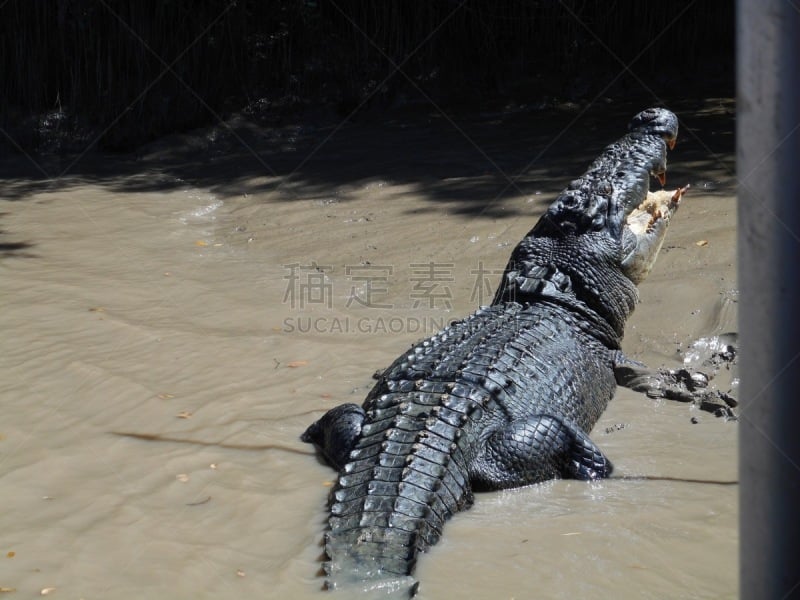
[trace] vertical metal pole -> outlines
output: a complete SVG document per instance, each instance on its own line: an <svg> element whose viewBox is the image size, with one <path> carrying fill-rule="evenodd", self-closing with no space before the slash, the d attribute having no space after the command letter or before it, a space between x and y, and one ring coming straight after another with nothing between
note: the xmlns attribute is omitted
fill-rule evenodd
<svg viewBox="0 0 800 600"><path fill-rule="evenodd" d="M800 3L796 0L737 0L737 99L738 245L740 299L740 372L741 378L740 465L740 579L742 600L755 600L800 598L800 53Z"/></svg>

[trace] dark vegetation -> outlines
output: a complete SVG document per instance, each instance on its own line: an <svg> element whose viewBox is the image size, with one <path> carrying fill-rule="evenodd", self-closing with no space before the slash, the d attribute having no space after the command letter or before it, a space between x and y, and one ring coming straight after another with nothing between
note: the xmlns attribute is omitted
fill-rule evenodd
<svg viewBox="0 0 800 600"><path fill-rule="evenodd" d="M500 108L510 103L585 102L598 97L624 98L648 88L672 96L733 96L733 2L726 0L665 1L523 0L186 0L8 0L0 3L0 144L26 152L82 150L95 142L101 149L128 150L168 133L185 131L238 113L256 122L277 124L310 109L325 110L342 120L432 101L448 109L494 106Z"/></svg>
<svg viewBox="0 0 800 600"><path fill-rule="evenodd" d="M513 210L504 199L528 195L539 209L646 105L666 105L680 115L680 160L670 165L671 181L729 194L733 187L734 3L730 0L605 0L159 0L0 0L0 199L16 203L44 190L62 190L74 185L98 184L114 192L161 191L190 183L223 197L268 193L271 200L317 199L320 203L347 201L348 189L375 181L412 182L425 190L431 209L492 217ZM0 256L36 256L35 244L0 226Z"/></svg>

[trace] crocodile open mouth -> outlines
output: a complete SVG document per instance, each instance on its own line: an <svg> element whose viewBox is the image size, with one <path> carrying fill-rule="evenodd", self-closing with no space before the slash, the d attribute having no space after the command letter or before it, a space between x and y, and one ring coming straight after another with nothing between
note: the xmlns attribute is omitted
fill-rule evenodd
<svg viewBox="0 0 800 600"><path fill-rule="evenodd" d="M623 259L622 265L627 277L637 284L646 278L653 266L663 243L670 219L678 208L683 196L689 188L689 184L674 191L661 190L653 192L649 191L644 201L630 212L626 218L626 229L635 237L635 245L627 256Z"/></svg>
<svg viewBox="0 0 800 600"><path fill-rule="evenodd" d="M661 190L657 191L648 191L647 198L627 216L626 223L633 233L639 236L653 231L661 220L668 221L679 205L682 197L691 186L687 185L674 191Z"/></svg>

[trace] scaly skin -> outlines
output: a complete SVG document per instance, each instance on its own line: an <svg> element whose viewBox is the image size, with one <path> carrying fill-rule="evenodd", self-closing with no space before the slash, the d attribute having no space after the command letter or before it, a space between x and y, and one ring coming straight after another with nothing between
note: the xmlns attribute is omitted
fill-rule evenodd
<svg viewBox="0 0 800 600"><path fill-rule="evenodd" d="M609 476L613 465L587 436L614 394L619 370L641 367L625 358L619 349L624 324L637 302L636 282L642 278L640 263L652 264L667 224L636 233L626 224L626 217L645 200L651 174L664 176L667 148L677 136L677 117L663 109L647 109L632 119L630 133L606 148L586 173L563 192L513 253L492 304L406 351L385 371L361 407L351 403L334 408L306 430L301 439L315 444L340 475L331 494L329 525L325 540L327 587L410 597L418 587L411 575L419 553L438 541L447 518L473 503L473 491L515 487L559 477L590 480Z"/></svg>

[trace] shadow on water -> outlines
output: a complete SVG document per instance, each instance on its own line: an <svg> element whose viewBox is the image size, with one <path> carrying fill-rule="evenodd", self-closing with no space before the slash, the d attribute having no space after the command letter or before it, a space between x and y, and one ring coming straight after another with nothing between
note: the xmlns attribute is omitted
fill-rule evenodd
<svg viewBox="0 0 800 600"><path fill-rule="evenodd" d="M29 248L33 247L33 244L26 242L0 242L0 258L17 257L34 257L34 254L27 252ZM0 235L2 235L1 231Z"/></svg>
<svg viewBox="0 0 800 600"><path fill-rule="evenodd" d="M87 152L83 155L16 157L0 162L1 198L11 201L24 200L32 194L90 184L102 186L112 192L149 193L195 186L222 197L259 194L269 201L313 200L344 202L358 186L387 183L412 186L416 195L430 201L430 210L477 216L514 215L507 199L530 195L538 208L583 171L604 146L621 135L633 113L659 102L646 97L622 102L605 100L589 105L518 106L495 112L446 113L432 105L381 113L369 112L347 121L324 114L303 115L293 122L263 124L237 117L208 128L181 135L172 135L125 155ZM735 107L732 99L696 98L666 102L682 121L678 148L674 152L669 176L672 183L700 185L710 192L731 193L735 186L734 143ZM25 251L26 245L8 244L6 252Z"/></svg>
<svg viewBox="0 0 800 600"><path fill-rule="evenodd" d="M29 251L35 244L25 241L11 241L7 239L9 235L5 229L0 228L0 259L13 257L18 258L29 258L37 256ZM0 212L0 220L8 214L4 212Z"/></svg>

